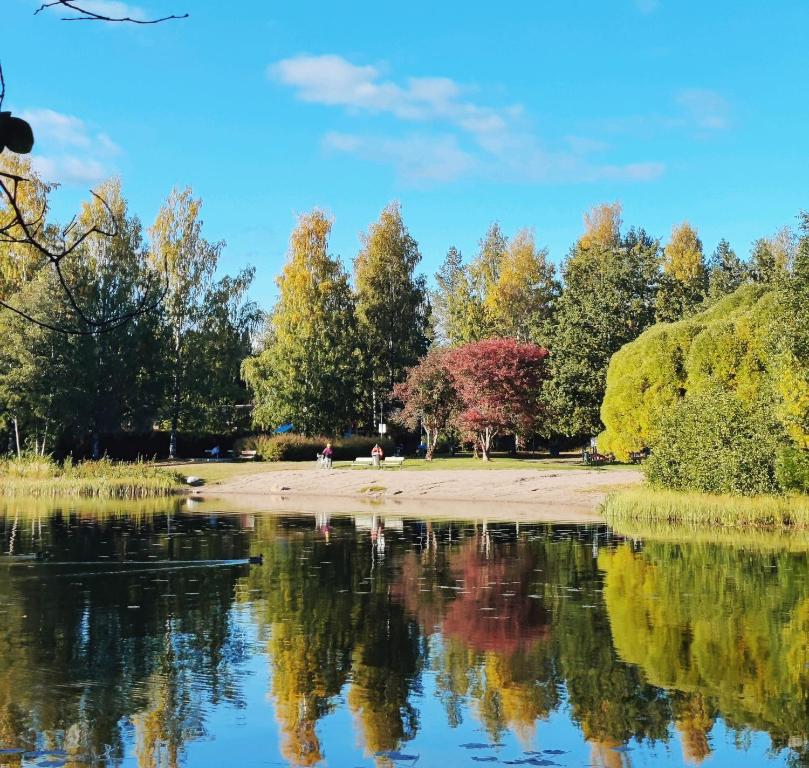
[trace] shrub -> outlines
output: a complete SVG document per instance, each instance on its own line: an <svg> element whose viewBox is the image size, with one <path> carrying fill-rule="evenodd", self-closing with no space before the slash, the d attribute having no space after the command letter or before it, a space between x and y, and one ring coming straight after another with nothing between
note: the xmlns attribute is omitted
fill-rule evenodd
<svg viewBox="0 0 809 768"><path fill-rule="evenodd" d="M809 493L809 451L792 446L781 449L776 462L776 478L782 490L790 492Z"/></svg>
<svg viewBox="0 0 809 768"><path fill-rule="evenodd" d="M721 387L733 393L743 402L750 405L772 391L772 382L783 379L782 373L774 373L780 359L770 337L778 316L775 293L760 286L746 285L705 311L675 323L658 323L619 350L610 361L601 417L606 429L599 438L599 449L616 453L619 459L626 460L629 453L651 445L657 438L661 420L688 392Z"/></svg>
<svg viewBox="0 0 809 768"><path fill-rule="evenodd" d="M679 490L693 490L705 492L750 495L776 492L780 490L776 475L776 459L781 431L763 404L751 407L744 404L733 394L718 388L690 393L662 418L659 434L652 444L652 454L645 465L648 480L654 485Z"/></svg>
<svg viewBox="0 0 809 768"><path fill-rule="evenodd" d="M327 442L332 442L335 460L352 460L359 456L370 456L371 450L375 443L379 443L387 455L392 455L395 447L391 439L357 436L346 438L309 437L294 434L274 435L260 434L237 439L234 449L237 453L246 450L255 450L259 458L266 461L303 461L314 460L317 454L322 451Z"/></svg>

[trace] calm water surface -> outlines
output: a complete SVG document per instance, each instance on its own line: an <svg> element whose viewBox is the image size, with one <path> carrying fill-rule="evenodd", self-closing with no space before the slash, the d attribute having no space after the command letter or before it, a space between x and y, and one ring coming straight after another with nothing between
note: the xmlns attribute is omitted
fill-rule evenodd
<svg viewBox="0 0 809 768"><path fill-rule="evenodd" d="M175 501L85 509L53 504L0 507L0 766L342 766L536 766L809 765L809 545L699 541L698 537L624 538L601 526L429 522L363 513L343 516L228 514ZM263 565L246 562L260 553Z"/></svg>

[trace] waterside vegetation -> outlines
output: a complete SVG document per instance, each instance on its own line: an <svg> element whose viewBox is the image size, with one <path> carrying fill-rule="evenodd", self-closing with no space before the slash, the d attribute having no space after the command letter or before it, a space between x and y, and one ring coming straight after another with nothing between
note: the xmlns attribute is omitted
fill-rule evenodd
<svg viewBox="0 0 809 768"><path fill-rule="evenodd" d="M83 497L129 499L166 496L179 492L184 486L184 478L177 472L147 462L117 463L105 458L97 461L84 461L75 463L69 460L60 464L47 457L23 457L11 459L0 460L0 496Z"/></svg>
<svg viewBox="0 0 809 768"><path fill-rule="evenodd" d="M638 525L696 525L721 528L736 527L809 529L809 499L805 496L746 496L675 491L645 487L620 489L609 495L603 506L603 511L609 524L623 531L627 524Z"/></svg>

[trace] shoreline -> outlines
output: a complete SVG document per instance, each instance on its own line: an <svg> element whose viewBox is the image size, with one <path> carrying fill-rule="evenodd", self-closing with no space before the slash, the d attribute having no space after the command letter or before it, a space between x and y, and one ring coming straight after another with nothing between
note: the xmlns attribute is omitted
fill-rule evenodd
<svg viewBox="0 0 809 768"><path fill-rule="evenodd" d="M357 505L398 513L450 517L498 518L596 522L605 520L599 510L608 493L618 489L639 484L644 476L639 470L629 468L606 471L584 469L546 470L500 470L493 472L460 469L425 472L409 472L405 470L320 470L308 468L255 472L188 489L189 500L226 502L228 507L253 511L348 511Z"/></svg>

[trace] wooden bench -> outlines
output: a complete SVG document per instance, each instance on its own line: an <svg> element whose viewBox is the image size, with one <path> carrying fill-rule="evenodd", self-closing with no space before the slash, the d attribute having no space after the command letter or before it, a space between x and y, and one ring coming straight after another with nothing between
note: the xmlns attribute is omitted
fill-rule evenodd
<svg viewBox="0 0 809 768"><path fill-rule="evenodd" d="M636 464L642 463L645 459L649 457L651 451L647 448L645 448L640 451L634 451L629 454L631 463Z"/></svg>
<svg viewBox="0 0 809 768"><path fill-rule="evenodd" d="M352 463L352 466L363 466L365 467L370 466L374 466L374 461L373 457L367 456L369 457L356 457Z"/></svg>
<svg viewBox="0 0 809 768"><path fill-rule="evenodd" d="M255 460L257 456L257 450L244 450L239 452L238 458L242 460Z"/></svg>
<svg viewBox="0 0 809 768"><path fill-rule="evenodd" d="M583 450L583 463L592 466L601 466L605 464L612 463L615 461L615 457L613 453L605 454L601 454L593 450Z"/></svg>
<svg viewBox="0 0 809 768"><path fill-rule="evenodd" d="M397 467L402 468L405 458L406 457L400 456L396 456L392 457L387 457L383 459L382 464L383 467Z"/></svg>

